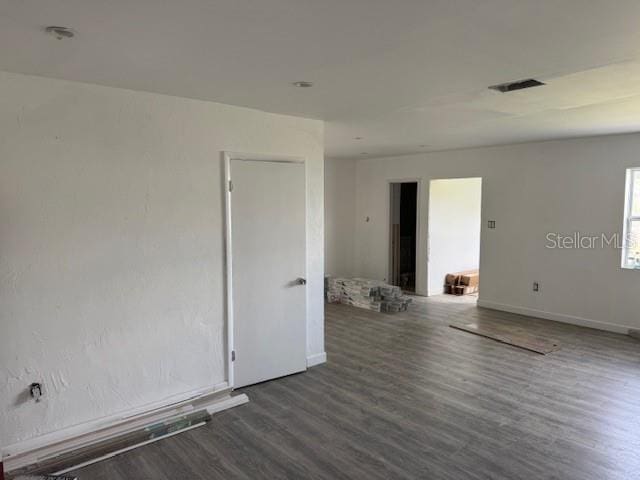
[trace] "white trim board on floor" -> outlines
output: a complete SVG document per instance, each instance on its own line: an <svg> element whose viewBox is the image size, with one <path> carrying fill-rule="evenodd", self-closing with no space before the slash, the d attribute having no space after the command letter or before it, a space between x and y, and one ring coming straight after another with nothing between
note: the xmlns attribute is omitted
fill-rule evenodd
<svg viewBox="0 0 640 480"><path fill-rule="evenodd" d="M484 308L512 313L570 324L590 328L622 334L629 334L629 327L624 326L581 317L540 310L524 307L510 305L479 299L477 305Z"/></svg>
<svg viewBox="0 0 640 480"><path fill-rule="evenodd" d="M248 397L243 394L231 397L231 388L225 382L210 388L197 390L169 398L163 402L159 402L98 420L89 422L11 445L2 449L2 456L5 472L9 472L52 458L69 453L76 449L101 442L136 430L152 423L201 409L205 409L211 414L249 402Z"/></svg>
<svg viewBox="0 0 640 480"><path fill-rule="evenodd" d="M158 437L112 452L102 456L65 469L54 473L54 475L59 476L63 475L69 472L74 471L89 465L108 459L137 448L177 435L202 426L206 425L206 421L198 424ZM219 402L213 404L206 408L210 416L216 413L248 402L248 397L244 394L231 397L229 396Z"/></svg>
<svg viewBox="0 0 640 480"><path fill-rule="evenodd" d="M107 454L56 472L51 475L56 476L61 476L65 474L88 466L114 457L140 447L154 443L188 431L206 425L206 421L180 430L142 442L138 444L111 452Z"/></svg>

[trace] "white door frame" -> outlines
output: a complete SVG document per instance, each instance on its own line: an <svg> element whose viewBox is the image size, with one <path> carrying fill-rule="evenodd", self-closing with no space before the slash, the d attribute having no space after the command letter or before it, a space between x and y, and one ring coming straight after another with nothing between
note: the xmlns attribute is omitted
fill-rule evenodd
<svg viewBox="0 0 640 480"><path fill-rule="evenodd" d="M426 252L422 252L422 236L421 227L423 223L421 216L423 180L421 177L409 177L411 178L387 179L387 195L390 195L391 189L391 185L395 183L417 183L416 202L416 256L415 260L416 264L415 295L422 295L426 296L422 289L423 285L419 273L420 269L424 267L426 270L426 262L424 262L426 256ZM386 216L387 220L387 256L386 279L390 282L391 270L391 263L390 259L391 245L391 201L389 197L386 208L387 212Z"/></svg>
<svg viewBox="0 0 640 480"><path fill-rule="evenodd" d="M230 388L234 388L234 375L232 355L234 348L233 286L232 249L232 229L231 206L232 198L230 186L231 182L231 160L259 161L285 163L303 163L306 171L306 162L304 157L247 153L224 151L222 153L224 166L223 189L225 201L225 267L226 273L225 277L226 299L226 319L225 326L227 330L227 382ZM305 310L305 337L308 337L307 319ZM306 179L305 181L305 213L306 209ZM305 239L308 234L305 224ZM305 278L307 261L305 257ZM307 341L305 340L305 350Z"/></svg>

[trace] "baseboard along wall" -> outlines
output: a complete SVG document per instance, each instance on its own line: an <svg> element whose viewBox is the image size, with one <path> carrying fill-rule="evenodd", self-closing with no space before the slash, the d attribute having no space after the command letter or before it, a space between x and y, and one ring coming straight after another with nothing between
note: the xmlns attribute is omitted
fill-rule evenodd
<svg viewBox="0 0 640 480"><path fill-rule="evenodd" d="M563 314L524 307L505 304L479 299L477 304L479 307L539 318L590 328L623 334L629 334L630 327L581 317Z"/></svg>

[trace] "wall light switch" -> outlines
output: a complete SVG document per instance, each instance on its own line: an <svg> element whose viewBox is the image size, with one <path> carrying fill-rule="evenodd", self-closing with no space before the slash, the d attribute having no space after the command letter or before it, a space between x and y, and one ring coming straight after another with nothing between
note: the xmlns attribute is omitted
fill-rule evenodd
<svg viewBox="0 0 640 480"><path fill-rule="evenodd" d="M491 229L495 229L496 227L496 221L494 220L489 220L488 223L488 228Z"/></svg>

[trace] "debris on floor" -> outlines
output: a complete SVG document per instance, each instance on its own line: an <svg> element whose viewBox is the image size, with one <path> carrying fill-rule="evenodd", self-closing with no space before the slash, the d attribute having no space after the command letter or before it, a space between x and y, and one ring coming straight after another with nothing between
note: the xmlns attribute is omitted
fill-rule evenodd
<svg viewBox="0 0 640 480"><path fill-rule="evenodd" d="M136 429L120 434L109 436L91 443L77 447L52 456L40 459L37 463L12 471L15 476L9 475L14 480L75 480L76 476L64 476L66 472L111 458L119 454L163 438L204 425L211 420L211 415L206 409L186 411L176 416L156 420L147 425L139 425ZM52 475L38 475L42 472L61 472L60 476Z"/></svg>
<svg viewBox="0 0 640 480"><path fill-rule="evenodd" d="M544 355L560 350L561 346L558 341L534 335L519 327L507 325L499 325L484 323L480 324L474 323L468 324L451 324L450 327L510 345Z"/></svg>
<svg viewBox="0 0 640 480"><path fill-rule="evenodd" d="M15 477L15 479L13 480L77 480L77 477L61 476L53 476L47 475L45 476L23 476Z"/></svg>
<svg viewBox="0 0 640 480"><path fill-rule="evenodd" d="M479 288L479 270L470 270L465 272L451 273L446 275L445 280L444 293L456 295L467 295L477 293Z"/></svg>
<svg viewBox="0 0 640 480"><path fill-rule="evenodd" d="M393 313L407 310L408 305L413 300L409 297L403 295L400 287L387 284L383 282L375 280L360 278L350 278L326 277L325 282L325 289L326 299L328 303L340 303L379 312Z"/></svg>

